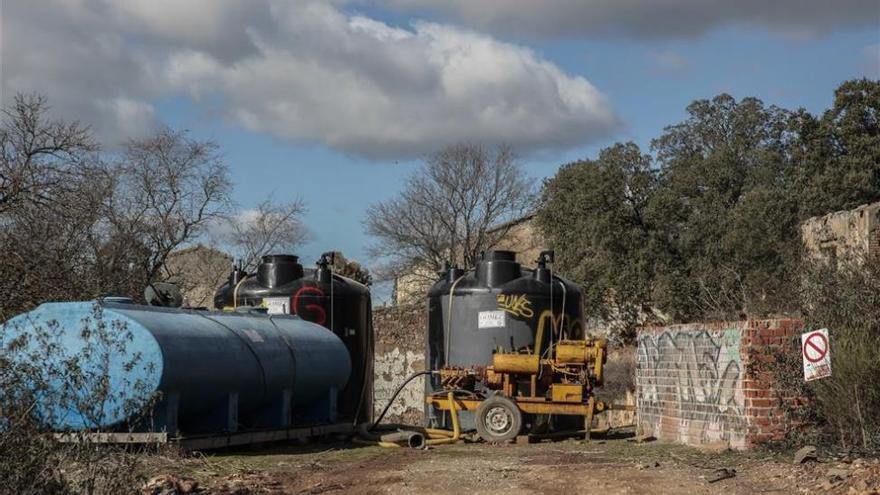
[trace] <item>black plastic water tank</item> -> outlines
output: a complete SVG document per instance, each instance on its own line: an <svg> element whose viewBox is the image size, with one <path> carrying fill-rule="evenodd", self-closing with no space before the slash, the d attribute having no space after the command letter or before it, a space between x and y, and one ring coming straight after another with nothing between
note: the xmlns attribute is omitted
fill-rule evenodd
<svg viewBox="0 0 880 495"><path fill-rule="evenodd" d="M332 330L344 343L351 357L352 371L348 384L339 395L338 411L341 418L349 420L368 421L372 413L373 367L373 336L370 291L367 287L353 280L334 273L329 266L331 262L328 256L322 256L315 269L303 268L295 255L265 255L254 274L245 274L236 270L231 273L227 282L216 291L214 299L215 308L239 306L265 307L270 314L294 314Z"/></svg>
<svg viewBox="0 0 880 495"><path fill-rule="evenodd" d="M536 335L541 331L540 349L543 354L552 342L563 338L574 339L583 337L582 291L579 286L553 273L543 258L534 269L521 266L515 259L515 253L510 251L489 251L484 254L481 261L469 270L445 273L428 291L427 361L430 369L439 369L445 366L469 367L490 365L495 350L513 351L527 348L533 351L536 347ZM434 375L427 387L429 392L439 387L439 378ZM429 417L433 412L433 408L425 408Z"/></svg>

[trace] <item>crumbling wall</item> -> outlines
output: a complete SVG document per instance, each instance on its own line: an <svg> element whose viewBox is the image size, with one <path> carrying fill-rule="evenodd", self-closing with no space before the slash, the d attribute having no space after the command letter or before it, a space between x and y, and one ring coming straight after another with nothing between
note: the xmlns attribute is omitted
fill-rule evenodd
<svg viewBox="0 0 880 495"><path fill-rule="evenodd" d="M227 279L233 260L231 256L221 251L200 244L195 246L176 251L170 253L163 269L163 273L168 281L177 284L182 293L184 307L205 307L209 309L219 309L214 307L213 297L215 292Z"/></svg>
<svg viewBox="0 0 880 495"><path fill-rule="evenodd" d="M788 420L778 397L785 394L777 391L772 376L760 367L777 352L797 352L792 343L804 325L799 320L778 319L734 322L699 323L640 329L638 337L636 385L637 421L639 433L692 445L721 444L736 449L744 449L761 442L780 438L788 426Z"/></svg>
<svg viewBox="0 0 880 495"><path fill-rule="evenodd" d="M801 227L802 240L807 251L812 257L830 260L843 260L854 256L859 257L880 252L880 202L861 206L852 210L835 212L819 217L813 217L804 222Z"/></svg>
<svg viewBox="0 0 880 495"><path fill-rule="evenodd" d="M427 324L427 309L423 303L419 303L380 308L374 308L373 313L373 325L375 334L374 375L374 412L378 415L390 399L395 389L411 374L425 369L425 352L426 346L425 335ZM420 377L409 383L392 405L384 421L414 424L421 424L424 419L424 378Z"/></svg>

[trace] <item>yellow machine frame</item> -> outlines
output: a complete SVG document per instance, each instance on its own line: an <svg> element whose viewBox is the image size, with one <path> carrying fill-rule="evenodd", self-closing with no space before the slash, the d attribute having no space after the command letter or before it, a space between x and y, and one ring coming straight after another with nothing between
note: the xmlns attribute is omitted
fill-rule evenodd
<svg viewBox="0 0 880 495"><path fill-rule="evenodd" d="M493 365L482 372L482 380L515 403L521 413L541 415L568 415L583 416L585 436L589 440L594 416L610 408L632 410L633 406L616 406L596 400L592 393L592 385L602 384L606 345L605 339L588 339L584 340L563 340L554 345L549 359L539 359L542 355L540 344L531 353L497 353L493 355ZM431 395L426 398L426 403L441 411L476 411L484 399ZM573 368L590 377L586 382L572 382L568 376ZM517 391L517 384L526 376L531 379L527 395ZM551 383L540 382L544 389L539 394L539 377L543 374L550 377ZM544 326L542 321L538 329L535 342L542 342ZM468 370L449 369L449 374L458 374Z"/></svg>

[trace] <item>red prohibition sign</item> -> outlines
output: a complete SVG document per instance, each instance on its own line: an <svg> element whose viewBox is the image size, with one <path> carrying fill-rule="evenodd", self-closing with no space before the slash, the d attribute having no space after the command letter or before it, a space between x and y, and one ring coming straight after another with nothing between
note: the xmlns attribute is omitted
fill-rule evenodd
<svg viewBox="0 0 880 495"><path fill-rule="evenodd" d="M828 342L826 337L822 333L816 332L809 335L805 341L803 348L803 354L806 359L812 363L818 362L824 359L828 351ZM813 359L807 351L808 346L815 352L818 353L818 357ZM813 339L821 340L821 345L813 340Z"/></svg>

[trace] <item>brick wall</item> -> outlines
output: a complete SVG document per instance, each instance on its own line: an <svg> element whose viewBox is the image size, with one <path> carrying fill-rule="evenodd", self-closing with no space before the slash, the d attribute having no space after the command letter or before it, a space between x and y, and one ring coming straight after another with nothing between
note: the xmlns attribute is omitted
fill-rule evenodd
<svg viewBox="0 0 880 495"><path fill-rule="evenodd" d="M424 304L408 304L382 308L374 308L373 313L373 325L375 334L374 375L374 409L377 416L385 406L396 388L413 372L425 370L425 338L427 311ZM424 379L420 377L409 383L396 400L383 421L413 424L422 424L424 417L423 409L424 399Z"/></svg>
<svg viewBox="0 0 880 495"><path fill-rule="evenodd" d="M779 439L789 426L788 418L783 411L784 402L798 399L785 397L785 392L777 389L766 364L774 360L774 353L785 352L800 353L796 338L804 325L795 318L733 322L700 323L640 329L638 336L636 386L638 433L692 445L716 444L736 449L744 449L768 440Z"/></svg>

